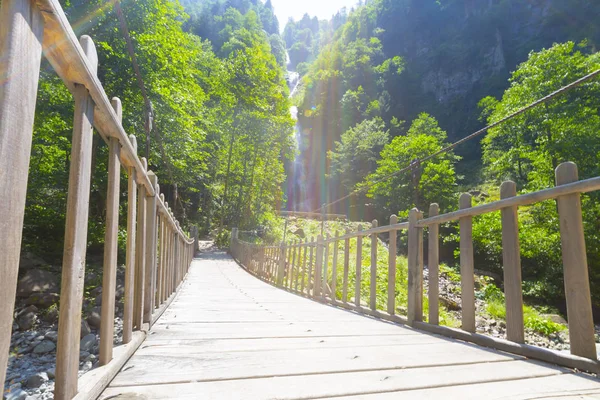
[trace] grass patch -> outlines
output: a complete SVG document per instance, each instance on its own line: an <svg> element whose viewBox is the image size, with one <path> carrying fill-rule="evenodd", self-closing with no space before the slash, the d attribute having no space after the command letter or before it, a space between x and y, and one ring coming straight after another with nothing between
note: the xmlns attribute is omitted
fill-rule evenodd
<svg viewBox="0 0 600 400"><path fill-rule="evenodd" d="M542 316L539 311L532 307L524 305L523 309L524 317L524 323L525 327L547 336L556 333L563 331L567 329L565 325L552 321ZM489 284L484 287L484 297L487 301L486 308L486 312L495 319L506 320L506 309L504 295L499 288L492 284Z"/></svg>

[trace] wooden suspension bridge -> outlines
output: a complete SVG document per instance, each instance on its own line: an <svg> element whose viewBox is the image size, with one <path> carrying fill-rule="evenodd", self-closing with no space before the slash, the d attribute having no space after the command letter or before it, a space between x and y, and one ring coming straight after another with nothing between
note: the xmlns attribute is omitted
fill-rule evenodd
<svg viewBox="0 0 600 400"><path fill-rule="evenodd" d="M600 177L579 181L575 163L561 164L556 171L556 187L517 197L514 182L503 183L499 201L472 208L469 194L462 195L458 210L441 216L435 203L425 217L420 210L412 210L408 221L400 222L392 215L389 224L333 237L318 237L316 241L276 246L259 246L241 241L234 228L229 254L208 251L195 258L197 234L184 232L165 201L155 175L138 155L135 138L127 135L121 124L122 106L118 99L109 100L96 74L98 59L92 39L84 35L78 40L57 0L2 0L0 12L0 77L11 77L0 82L0 232L0 354L0 379L4 381L11 335L35 107L42 53L74 96L75 104L56 360L55 399L164 398L306 399L317 398L490 398L531 399L600 398L599 364L596 352L580 194L600 189ZM571 353L556 352L525 344L517 208L553 198L558 204ZM78 379L79 343L90 187L91 144L94 130L109 144L108 185L100 343L100 367ZM471 220L474 216L501 211L507 327L506 340L478 334L475 328L473 244ZM461 330L438 325L438 225L457 220L460 226L460 252L462 309ZM396 237L399 230L408 231L408 307L405 315L397 315L394 284L388 285L386 309L376 307L377 234L389 234L389 282L395 282ZM128 174L127 243L123 345L113 347L119 180L121 166ZM354 267L360 284L363 258L349 259L350 240L360 249L364 239L371 240L370 289L366 299L359 287L349 287L348 273ZM429 315L424 323L423 252L428 251ZM343 270L337 270L338 259L343 259Z"/></svg>

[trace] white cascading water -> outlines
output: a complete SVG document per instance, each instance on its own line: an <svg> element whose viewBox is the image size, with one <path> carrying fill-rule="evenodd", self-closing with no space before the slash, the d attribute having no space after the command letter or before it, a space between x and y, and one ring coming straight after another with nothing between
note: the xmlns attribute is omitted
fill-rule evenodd
<svg viewBox="0 0 600 400"><path fill-rule="evenodd" d="M293 164L291 174L288 183L288 199L291 203L290 205L296 210L302 209L303 203L306 198L306 184L302 162L302 155L303 151L302 140L302 130L298 118L298 109L295 105L290 108L290 113L292 117L296 122L295 131L295 139L297 151ZM288 54L286 54L288 70L287 73L287 80L290 92L290 98L292 98L298 89L300 81L300 77L298 72L292 70L291 62Z"/></svg>

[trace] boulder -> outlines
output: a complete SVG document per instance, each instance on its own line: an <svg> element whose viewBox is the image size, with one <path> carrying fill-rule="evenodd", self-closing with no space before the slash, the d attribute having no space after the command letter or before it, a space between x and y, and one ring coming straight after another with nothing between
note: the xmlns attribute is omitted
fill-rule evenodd
<svg viewBox="0 0 600 400"><path fill-rule="evenodd" d="M101 324L101 309L99 308L94 308L89 314L86 320L90 327L95 329L99 329Z"/></svg>
<svg viewBox="0 0 600 400"><path fill-rule="evenodd" d="M80 344L80 351L85 352L90 352L97 343L96 335L94 334L88 334L81 339Z"/></svg>
<svg viewBox="0 0 600 400"><path fill-rule="evenodd" d="M53 308L47 309L45 313L41 317L43 321L49 324L53 324L58 321L58 316L59 312L57 307Z"/></svg>
<svg viewBox="0 0 600 400"><path fill-rule="evenodd" d="M81 321L81 325L80 338L82 338L90 334L91 332L91 330L87 322L83 319Z"/></svg>
<svg viewBox="0 0 600 400"><path fill-rule="evenodd" d="M26 299L25 304L38 306L38 307L43 309L48 308L58 302L60 297L58 293L34 293Z"/></svg>
<svg viewBox="0 0 600 400"><path fill-rule="evenodd" d="M17 292L18 297L26 298L35 293L59 293L59 286L58 279L53 273L40 269L31 269L18 281Z"/></svg>
<svg viewBox="0 0 600 400"><path fill-rule="evenodd" d="M48 381L48 377L47 373L43 372L42 373L38 373L29 377L26 382L26 387L31 388L38 388L44 383Z"/></svg>
<svg viewBox="0 0 600 400"><path fill-rule="evenodd" d="M47 370L46 373L49 378L50 379L54 379L55 377L56 372L55 368L51 368Z"/></svg>
<svg viewBox="0 0 600 400"><path fill-rule="evenodd" d="M37 313L38 309L35 306L31 305L30 306L21 311L18 315L16 321L20 329L24 331L31 329L35 323L37 318Z"/></svg>
<svg viewBox="0 0 600 400"><path fill-rule="evenodd" d="M44 266L49 265L43 259L30 252L23 252L20 257L19 270L27 270Z"/></svg>
<svg viewBox="0 0 600 400"><path fill-rule="evenodd" d="M568 324L566 320L561 316L557 314L544 314L543 317L555 323L566 325Z"/></svg>
<svg viewBox="0 0 600 400"><path fill-rule="evenodd" d="M33 352L34 353L39 354L43 354L48 353L55 350L56 346L51 340L43 340L43 341L38 344L38 345L34 347Z"/></svg>
<svg viewBox="0 0 600 400"><path fill-rule="evenodd" d="M460 305L455 301L449 298L443 297L444 296L439 296L439 303L446 307L447 310L452 311L459 311L462 309Z"/></svg>
<svg viewBox="0 0 600 400"><path fill-rule="evenodd" d="M102 293L102 288L103 287L99 286L90 291L90 295L94 297L95 297Z"/></svg>
<svg viewBox="0 0 600 400"><path fill-rule="evenodd" d="M21 389L16 389L16 390L5 393L5 399L8 400L25 400L27 397L27 392Z"/></svg>
<svg viewBox="0 0 600 400"><path fill-rule="evenodd" d="M56 343L58 338L58 333L55 331L49 331L45 334L44 338L51 341Z"/></svg>

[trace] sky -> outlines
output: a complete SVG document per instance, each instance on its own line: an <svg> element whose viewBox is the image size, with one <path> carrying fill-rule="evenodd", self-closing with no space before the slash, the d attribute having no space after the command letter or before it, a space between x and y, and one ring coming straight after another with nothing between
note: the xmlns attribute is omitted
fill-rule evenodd
<svg viewBox="0 0 600 400"><path fill-rule="evenodd" d="M307 12L311 17L316 16L320 19L330 19L340 8L347 7L349 11L358 1L356 0L271 0L276 15L279 21L282 32L290 16L297 21Z"/></svg>

